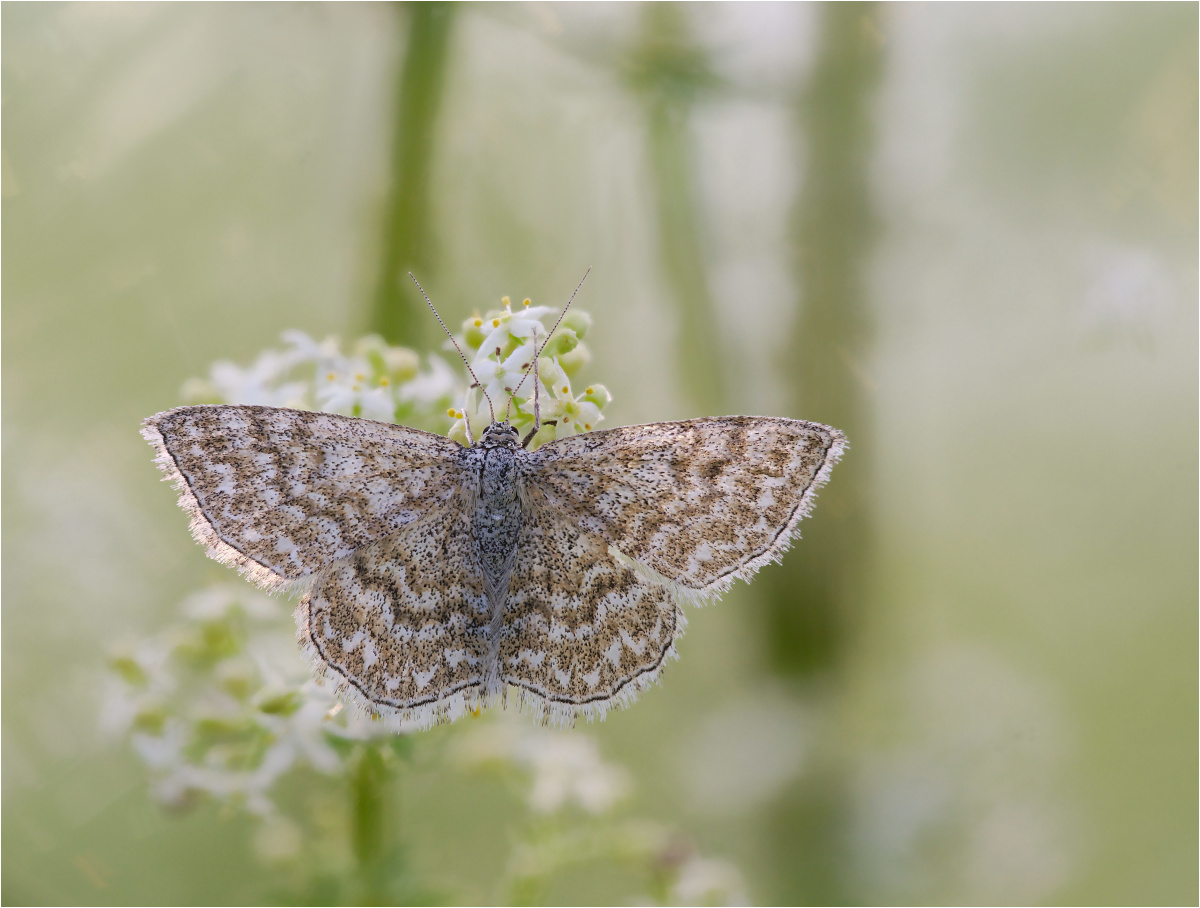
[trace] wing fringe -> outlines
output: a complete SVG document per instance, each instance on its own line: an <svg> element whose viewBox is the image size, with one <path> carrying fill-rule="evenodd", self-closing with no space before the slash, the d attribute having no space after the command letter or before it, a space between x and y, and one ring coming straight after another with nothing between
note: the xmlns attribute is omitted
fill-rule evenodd
<svg viewBox="0 0 1200 908"><path fill-rule="evenodd" d="M143 421L140 434L156 450L154 461L164 475L163 481L169 482L178 493L178 504L188 516L190 533L197 543L203 546L209 558L234 568L256 586L272 594L294 594L300 592L312 578L289 579L266 567L238 550L222 539L208 518L170 451L159 425L161 420L186 408L177 408L159 413Z"/></svg>

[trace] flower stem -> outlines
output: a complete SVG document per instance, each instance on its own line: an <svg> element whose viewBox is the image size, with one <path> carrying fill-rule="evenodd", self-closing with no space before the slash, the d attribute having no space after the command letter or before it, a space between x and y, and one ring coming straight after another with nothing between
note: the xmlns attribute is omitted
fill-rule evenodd
<svg viewBox="0 0 1200 908"><path fill-rule="evenodd" d="M389 884L400 872L400 857L394 838L391 789L394 773L389 756L380 742L365 742L354 760L350 775L352 820L351 839L359 873L359 903L367 905L390 904Z"/></svg>
<svg viewBox="0 0 1200 908"><path fill-rule="evenodd" d="M646 115L647 144L662 267L678 309L680 375L690 402L702 412L719 411L724 392L721 344L716 321L716 310L708 284L704 238L700 226L704 221L694 162L691 112L696 100L712 89L716 81L700 45L691 38L686 8L676 4L650 3L642 4L642 26L637 46L628 62L628 83L642 101Z"/></svg>
<svg viewBox="0 0 1200 908"><path fill-rule="evenodd" d="M757 590L766 598L768 655L775 672L807 686L808 702L837 709L836 701L818 699L813 690L843 691L854 626L866 609L865 590L873 568L873 516L870 499L872 381L868 369L874 320L870 290L871 250L880 229L872 189L878 90L884 71L883 10L868 3L824 3L818 8L816 57L796 113L807 150L803 180L792 218L792 255L801 289L801 304L782 373L797 397L789 414L842 428L853 447L840 471L838 483L820 496L820 517L805 533L805 542L776 570L764 573ZM775 797L770 824L781 888L767 898L782 904L847 904L861 899L844 850L851 809L845 762L827 754L813 761L803 779Z"/></svg>
<svg viewBox="0 0 1200 908"><path fill-rule="evenodd" d="M387 201L382 240L382 255L368 328L392 343L416 344L428 336L429 320L426 308L405 277L407 270L416 270L426 279L432 255L431 244L432 225L430 191L434 143L450 49L455 8L451 3L431 2L406 4L402 9L410 16L407 46L396 87L394 133L391 161L391 187Z"/></svg>

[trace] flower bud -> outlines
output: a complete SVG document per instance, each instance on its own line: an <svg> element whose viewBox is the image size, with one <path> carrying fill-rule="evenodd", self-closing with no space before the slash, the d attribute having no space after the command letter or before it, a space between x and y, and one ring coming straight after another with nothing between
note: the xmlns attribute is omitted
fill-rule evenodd
<svg viewBox="0 0 1200 908"><path fill-rule="evenodd" d="M580 340L584 337L592 324L592 317L585 311L577 309L573 309L568 311L563 320L562 327L570 329Z"/></svg>
<svg viewBox="0 0 1200 908"><path fill-rule="evenodd" d="M564 372L568 375L574 375L591 361L591 354L589 348L581 343L558 358Z"/></svg>

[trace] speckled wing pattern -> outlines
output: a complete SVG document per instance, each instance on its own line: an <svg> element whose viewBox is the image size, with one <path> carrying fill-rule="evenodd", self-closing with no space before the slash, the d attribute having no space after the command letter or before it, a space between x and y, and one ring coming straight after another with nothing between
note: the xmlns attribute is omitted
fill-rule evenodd
<svg viewBox="0 0 1200 908"><path fill-rule="evenodd" d="M248 406L201 406L164 412L146 421L143 428L209 556L233 565L262 587L304 592L296 613L300 643L318 675L330 680L347 699L393 724L443 722L488 704L503 703L510 689L543 720L566 724L629 702L658 677L686 623L679 601L703 602L782 554L844 447L842 433L822 425L779 418L725 417L597 431L552 442L531 453L504 444L520 508L490 513L483 495L487 445L465 448L448 439L403 427L328 414ZM514 555L487 568L481 554L498 527L516 525Z"/></svg>
<svg viewBox="0 0 1200 908"><path fill-rule="evenodd" d="M613 556L686 599L702 601L727 589L735 579L748 579L764 564L779 560L846 445L842 432L819 424L785 418L732 416L635 426L592 432L547 443L533 455L540 459L537 480L548 505L584 531L606 541Z"/></svg>
<svg viewBox="0 0 1200 908"><path fill-rule="evenodd" d="M485 664L488 654L489 610L471 536L471 529L461 492L449 500L450 510L433 513L366 547L322 572L297 609L300 642L316 668L335 684L339 691L369 710L400 718L420 717L422 724L450 720L482 705Z"/></svg>
<svg viewBox="0 0 1200 908"><path fill-rule="evenodd" d="M581 529L570 512L560 513L539 486L545 471L538 470L527 479L524 520L499 643L498 666L504 683L517 689L521 700L530 704L536 713L559 724L569 724L576 715L603 715L610 707L628 703L657 678L665 663L676 656L674 642L684 629L685 617L667 587L644 578L609 554L606 540Z"/></svg>
<svg viewBox="0 0 1200 908"><path fill-rule="evenodd" d="M447 438L399 426L331 414L253 406L193 406L163 412L143 422L142 434L157 451L157 464L180 492L179 504L190 516L192 534L213 559L235 566L252 581L269 590L285 587L417 520L422 514L441 509L465 483L458 456L461 446Z"/></svg>

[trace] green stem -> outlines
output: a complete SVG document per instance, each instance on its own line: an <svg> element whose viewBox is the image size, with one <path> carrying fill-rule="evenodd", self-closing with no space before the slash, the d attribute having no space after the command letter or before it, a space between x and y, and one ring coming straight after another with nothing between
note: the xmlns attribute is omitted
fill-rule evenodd
<svg viewBox="0 0 1200 908"><path fill-rule="evenodd" d="M703 220L694 169L690 115L695 96L715 83L703 54L690 38L683 5L671 3L644 3L639 46L628 62L629 83L642 99L646 115L647 140L661 260L679 314L678 365L686 396L705 413L720 407L724 396L723 368L713 302L707 283L703 240L699 228Z"/></svg>
<svg viewBox="0 0 1200 908"><path fill-rule="evenodd" d="M792 218L792 257L801 291L800 313L783 367L788 386L796 390L791 415L835 426L847 434L851 448L829 486L822 491L814 519L805 522L804 543L791 552L781 568L764 574L770 594L770 647L775 669L796 678L833 668L842 653L846 620L855 610L870 557L869 485L871 380L867 368L874 325L866 283L877 226L870 196L870 161L873 148L873 100L882 69L882 50L873 3L832 3L822 6L818 55L799 113L808 152L807 170Z"/></svg>
<svg viewBox="0 0 1200 908"><path fill-rule="evenodd" d="M358 866L359 902L368 905L381 905L390 903L389 882L399 874L399 854L394 842L391 786L393 774L382 744L374 741L363 744L354 761L351 775L352 847Z"/></svg>
<svg viewBox="0 0 1200 908"><path fill-rule="evenodd" d="M428 276L433 258L430 186L436 128L447 67L455 12L454 3L418 2L403 5L410 15L407 46L396 89L394 133L391 161L391 185L385 211L380 267L369 322L369 330L381 334L388 342L420 346L430 326L424 303L406 276L409 270Z"/></svg>
<svg viewBox="0 0 1200 908"><path fill-rule="evenodd" d="M846 432L851 448L819 500L814 519L805 522L804 540L775 571L765 571L758 589L767 596L767 646L775 672L802 682L828 678L842 670L854 618L860 614L873 559L870 492L872 382L867 368L874 325L866 281L877 228L870 190L870 162L874 146L873 103L884 65L878 10L872 3L825 3L820 11L817 56L798 114L808 152L807 170L792 218L793 260L802 293L801 310L783 369L797 396L791 415L832 425ZM836 844L845 838L846 796L844 769L836 759L820 767L778 801L772 817L785 890L774 895L782 903L845 903L855 897L837 868L845 866Z"/></svg>

